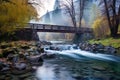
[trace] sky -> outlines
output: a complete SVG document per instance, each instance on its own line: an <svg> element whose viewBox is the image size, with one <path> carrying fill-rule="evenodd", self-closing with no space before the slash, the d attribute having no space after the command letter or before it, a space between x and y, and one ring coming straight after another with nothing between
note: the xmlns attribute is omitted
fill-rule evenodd
<svg viewBox="0 0 120 80"><path fill-rule="evenodd" d="M39 18L45 14L46 14L47 11L52 11L54 7L55 0L30 0L27 2L32 3L33 3L33 5L36 9L38 13L38 18Z"/></svg>

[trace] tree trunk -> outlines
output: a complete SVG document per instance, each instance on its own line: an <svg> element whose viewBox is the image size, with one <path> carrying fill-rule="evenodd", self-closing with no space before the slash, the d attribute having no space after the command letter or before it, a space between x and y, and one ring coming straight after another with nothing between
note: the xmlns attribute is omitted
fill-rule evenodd
<svg viewBox="0 0 120 80"><path fill-rule="evenodd" d="M71 5L72 9L72 13L73 17L72 15L73 20L73 24L75 28L76 26L76 17L75 19L76 15L75 9L74 6L75 8L73 0L72 1L72 7Z"/></svg>
<svg viewBox="0 0 120 80"><path fill-rule="evenodd" d="M83 12L85 4L85 0L80 0L79 7L80 8L79 13L79 27L81 27L82 23Z"/></svg>
<svg viewBox="0 0 120 80"><path fill-rule="evenodd" d="M108 1L104 0L105 8L107 17L110 30L110 34L113 38L115 35L114 28L113 27L110 20L109 10L108 9L107 2Z"/></svg>
<svg viewBox="0 0 120 80"><path fill-rule="evenodd" d="M116 37L117 35L119 25L120 21L120 4L118 8L118 14L116 8L116 4L117 0L112 0L111 7L110 8L112 11L112 16L110 16L111 12L109 12L108 5L107 4L107 0L104 0L105 7L108 21L109 26L110 30L110 34L112 37Z"/></svg>

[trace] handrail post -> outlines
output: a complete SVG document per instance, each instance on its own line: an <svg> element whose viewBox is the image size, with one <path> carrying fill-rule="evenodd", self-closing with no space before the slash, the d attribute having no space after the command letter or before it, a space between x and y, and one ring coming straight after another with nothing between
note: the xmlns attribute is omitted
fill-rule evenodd
<svg viewBox="0 0 120 80"><path fill-rule="evenodd" d="M43 25L43 29L45 29L45 25Z"/></svg>

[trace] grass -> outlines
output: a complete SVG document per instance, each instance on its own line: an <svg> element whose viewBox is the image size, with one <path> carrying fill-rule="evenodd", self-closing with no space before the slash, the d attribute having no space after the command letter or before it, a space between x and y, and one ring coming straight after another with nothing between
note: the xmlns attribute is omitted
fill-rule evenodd
<svg viewBox="0 0 120 80"><path fill-rule="evenodd" d="M104 38L106 39L96 40L91 40L88 42L92 44L96 43L100 43L106 46L110 45L117 49L117 51L116 55L120 56L120 38L115 39L113 38Z"/></svg>
<svg viewBox="0 0 120 80"><path fill-rule="evenodd" d="M100 43L106 46L109 45L110 45L116 48L120 48L120 38L115 39L113 38L104 38L106 39L96 40L92 40L88 41L92 44L95 43Z"/></svg>

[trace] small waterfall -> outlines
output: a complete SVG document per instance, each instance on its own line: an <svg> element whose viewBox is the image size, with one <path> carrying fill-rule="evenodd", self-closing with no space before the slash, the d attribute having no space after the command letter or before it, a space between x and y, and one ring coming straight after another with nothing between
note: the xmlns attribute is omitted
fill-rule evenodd
<svg viewBox="0 0 120 80"><path fill-rule="evenodd" d="M120 62L120 57L119 57L112 55L98 53L94 53L85 51L83 51L77 48L76 45L58 45L54 47L57 47L58 50L52 50L48 49L47 51L46 49L44 50L48 53L57 54L64 55L77 59L84 59L82 58L87 59L89 59L87 58L92 59L93 59L105 61L109 61Z"/></svg>

